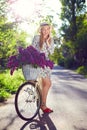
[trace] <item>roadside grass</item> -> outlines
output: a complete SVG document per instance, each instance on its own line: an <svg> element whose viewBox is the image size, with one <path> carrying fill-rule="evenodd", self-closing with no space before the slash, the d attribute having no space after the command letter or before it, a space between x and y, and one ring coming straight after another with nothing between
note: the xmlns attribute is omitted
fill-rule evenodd
<svg viewBox="0 0 87 130"><path fill-rule="evenodd" d="M84 75L85 78L87 78L87 66L82 66L78 67L79 68L75 71L78 73Z"/></svg>
<svg viewBox="0 0 87 130"><path fill-rule="evenodd" d="M10 72L9 70L0 71L0 102L2 102L6 100L7 98L11 96L11 94L14 94L17 90L20 84L22 84L25 80L22 73L21 69L16 71L15 71L13 75L11 77Z"/></svg>

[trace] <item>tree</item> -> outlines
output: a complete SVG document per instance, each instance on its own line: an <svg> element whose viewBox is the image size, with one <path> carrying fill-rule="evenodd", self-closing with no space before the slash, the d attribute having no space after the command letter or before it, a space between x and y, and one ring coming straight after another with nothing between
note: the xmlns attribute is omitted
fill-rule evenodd
<svg viewBox="0 0 87 130"><path fill-rule="evenodd" d="M75 45L75 49L76 59L80 66L81 65L86 65L87 63L87 35L86 37L87 33L87 15L85 14L86 15L82 15L78 17L78 21L76 22L78 22L78 26L77 39Z"/></svg>
<svg viewBox="0 0 87 130"><path fill-rule="evenodd" d="M62 31L61 36L62 36L64 40L63 41L62 51L66 53L63 55L68 63L70 59L74 59L76 63L77 61L77 59L79 60L78 65L80 65L80 61L82 64L82 59L84 58L77 58L78 57L83 57L83 51L81 53L80 49L83 50L85 50L81 48L84 48L82 47L81 47L83 42L82 38L83 39L86 41L87 40L83 37L85 36L86 32L86 31L81 28L84 28L84 24L83 24L85 13L86 15L85 0L60 0L62 4L62 9L61 18L63 22L63 24L61 28L61 33ZM84 32L83 34L81 33ZM85 46L86 48L86 43ZM69 60L67 60L68 58ZM85 27L86 29L86 26ZM83 35L84 33L84 36Z"/></svg>
<svg viewBox="0 0 87 130"><path fill-rule="evenodd" d="M60 0L60 1L62 4L62 9L61 18L63 22L63 24L61 28L62 32L63 30L63 35L66 40L75 40L76 39L77 29L76 18L79 14L80 16L80 13L84 12L86 10L83 10L83 9L85 5L85 1L83 0Z"/></svg>
<svg viewBox="0 0 87 130"><path fill-rule="evenodd" d="M25 32L21 31L19 32L16 25L14 24L16 23L8 22L7 21L7 20L5 16L1 16L0 19L0 63L3 67L3 61L9 57L11 55L17 53L17 47L20 46L26 46L26 38L27 34Z"/></svg>

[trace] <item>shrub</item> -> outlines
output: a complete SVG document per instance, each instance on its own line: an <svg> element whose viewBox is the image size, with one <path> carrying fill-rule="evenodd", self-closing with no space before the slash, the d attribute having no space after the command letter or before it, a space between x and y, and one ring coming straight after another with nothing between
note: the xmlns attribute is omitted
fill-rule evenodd
<svg viewBox="0 0 87 130"><path fill-rule="evenodd" d="M25 80L22 74L21 70L15 71L14 75L12 76L11 77L10 72L11 71L7 70L4 72L0 73L0 101L4 101L6 99L12 94L16 92L20 84L22 84Z"/></svg>
<svg viewBox="0 0 87 130"><path fill-rule="evenodd" d="M0 102L2 102L6 100L10 95L8 92L3 89L0 89Z"/></svg>
<svg viewBox="0 0 87 130"><path fill-rule="evenodd" d="M80 66L76 71L80 74L85 75L83 76L87 77L87 66Z"/></svg>

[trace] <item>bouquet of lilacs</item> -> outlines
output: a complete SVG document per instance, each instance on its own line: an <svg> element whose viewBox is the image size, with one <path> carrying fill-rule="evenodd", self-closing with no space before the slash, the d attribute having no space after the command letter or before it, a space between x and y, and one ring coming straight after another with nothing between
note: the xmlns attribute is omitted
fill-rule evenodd
<svg viewBox="0 0 87 130"><path fill-rule="evenodd" d="M35 68L39 67L44 68L46 65L46 67L50 67L51 70L53 67L53 62L51 60L47 60L44 53L41 53L32 46L29 46L26 48L19 47L18 52L18 54L10 56L8 59L8 61L7 65L10 70L10 74L12 75L15 70L23 66L24 65L29 64L33 66Z"/></svg>

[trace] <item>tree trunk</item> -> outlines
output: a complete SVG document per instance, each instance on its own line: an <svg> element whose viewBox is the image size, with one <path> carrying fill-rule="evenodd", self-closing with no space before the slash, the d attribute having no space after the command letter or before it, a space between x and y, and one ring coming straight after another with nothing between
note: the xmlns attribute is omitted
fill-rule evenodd
<svg viewBox="0 0 87 130"><path fill-rule="evenodd" d="M73 41L76 40L76 35L77 31L76 20L75 10L76 6L75 8L76 0L71 0L72 4L72 39Z"/></svg>

